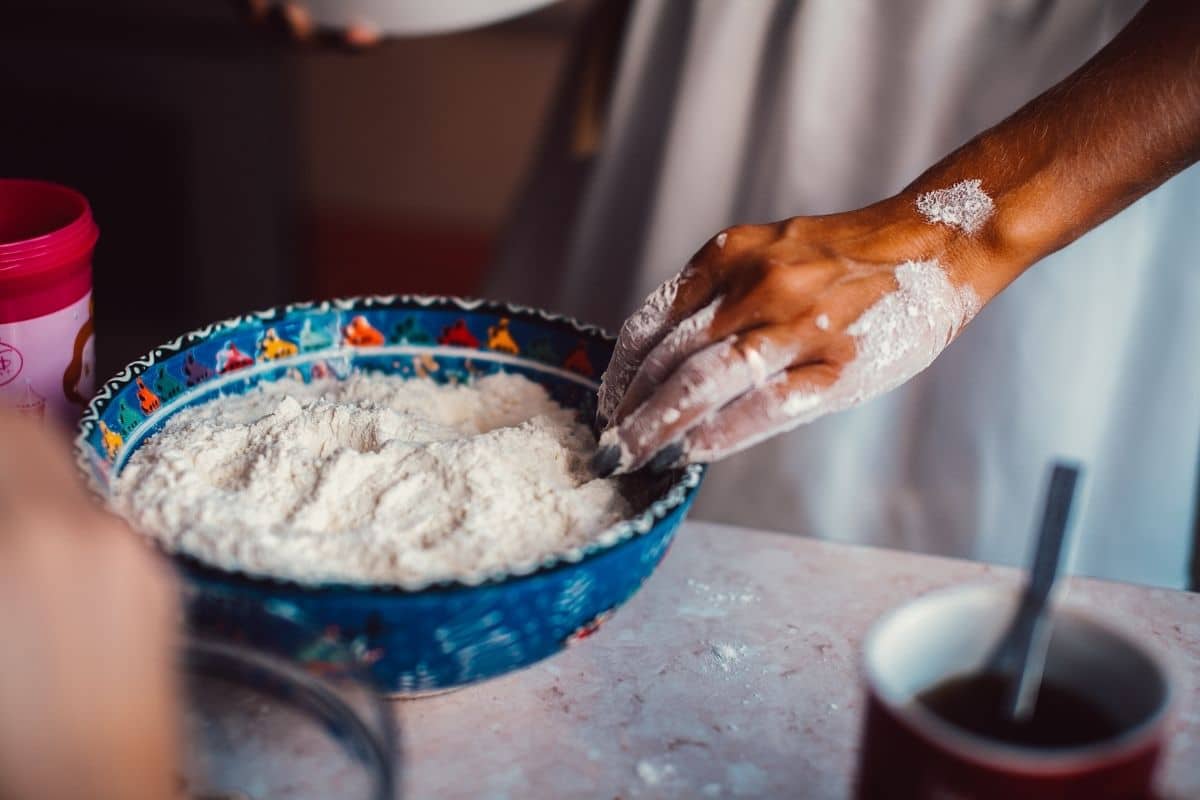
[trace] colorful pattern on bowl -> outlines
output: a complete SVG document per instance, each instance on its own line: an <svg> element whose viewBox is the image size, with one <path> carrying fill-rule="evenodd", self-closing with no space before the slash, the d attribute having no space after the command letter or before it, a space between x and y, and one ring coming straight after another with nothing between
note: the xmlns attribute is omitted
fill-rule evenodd
<svg viewBox="0 0 1200 800"><path fill-rule="evenodd" d="M532 664L590 633L635 591L663 557L703 478L701 467L688 467L671 478L637 517L613 527L590 545L514 572L487 576L474 585L458 583L391 588L332 585L310 586L215 569L183 555L174 558L184 577L191 622L201 632L251 640L320 671L329 668L319 647L297 651L285 636L275 636L264 609L324 631L333 645L348 646L387 693L419 693L461 686ZM140 358L103 385L81 419L76 446L78 465L102 497L134 449L178 410L288 375L305 380L362 369L450 383L497 371L517 372L545 386L555 400L590 419L595 412L596 380L611 356L612 340L602 330L537 310L482 301L435 297L389 296L292 305L238 317L186 334Z"/></svg>

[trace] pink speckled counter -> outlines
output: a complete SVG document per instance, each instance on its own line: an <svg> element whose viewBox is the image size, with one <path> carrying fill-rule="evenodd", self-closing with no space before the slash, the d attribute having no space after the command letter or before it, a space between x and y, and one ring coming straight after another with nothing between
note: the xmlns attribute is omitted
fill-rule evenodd
<svg viewBox="0 0 1200 800"><path fill-rule="evenodd" d="M531 669L454 693L393 705L402 728L405 797L432 798L846 797L851 793L863 699L859 679L859 645L868 627L884 611L926 591L955 583L1017 580L1014 571L967 562L817 542L809 539L688 522L662 566L638 595L592 638ZM1141 631L1170 657L1185 680L1200 675L1200 595L1083 580L1073 582L1069 599L1091 605L1116 624ZM1167 797L1200 798L1200 690L1193 679L1179 691L1182 699L1162 779Z"/></svg>

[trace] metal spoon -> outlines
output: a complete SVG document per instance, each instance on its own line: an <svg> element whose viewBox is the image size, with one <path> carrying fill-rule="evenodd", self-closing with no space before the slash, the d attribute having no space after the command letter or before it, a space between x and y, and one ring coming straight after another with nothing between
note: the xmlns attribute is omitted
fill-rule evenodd
<svg viewBox="0 0 1200 800"><path fill-rule="evenodd" d="M1017 610L1004 635L986 663L985 672L1010 676L1005 701L1005 711L1012 720L1027 721L1032 714L1044 667L1051 629L1046 612L1047 601L1055 582L1081 467L1075 464L1059 462L1053 466L1045 500L1044 512L1030 573Z"/></svg>

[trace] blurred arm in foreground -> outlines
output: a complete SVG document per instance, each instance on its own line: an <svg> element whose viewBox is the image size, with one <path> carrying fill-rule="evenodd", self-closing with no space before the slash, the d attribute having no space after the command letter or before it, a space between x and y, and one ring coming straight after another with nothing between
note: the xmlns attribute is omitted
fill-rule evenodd
<svg viewBox="0 0 1200 800"><path fill-rule="evenodd" d="M176 796L179 726L174 657L176 601L168 571L122 522L98 509L80 485L64 442L38 426L0 412L0 632L0 797L48 800L158 800Z"/></svg>

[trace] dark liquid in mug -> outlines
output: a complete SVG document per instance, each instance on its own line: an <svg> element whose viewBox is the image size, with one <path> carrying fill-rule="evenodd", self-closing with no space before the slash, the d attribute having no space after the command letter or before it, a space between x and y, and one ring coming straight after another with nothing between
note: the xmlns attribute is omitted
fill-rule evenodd
<svg viewBox="0 0 1200 800"><path fill-rule="evenodd" d="M1022 723L1009 720L1003 708L1009 680L1005 675L983 673L954 678L943 682L919 694L917 701L941 718L967 731L985 738L1016 745L1046 748L1066 748L1090 744L1114 737L1123 729L1118 721L1077 692L1060 684L1042 680L1032 717Z"/></svg>

